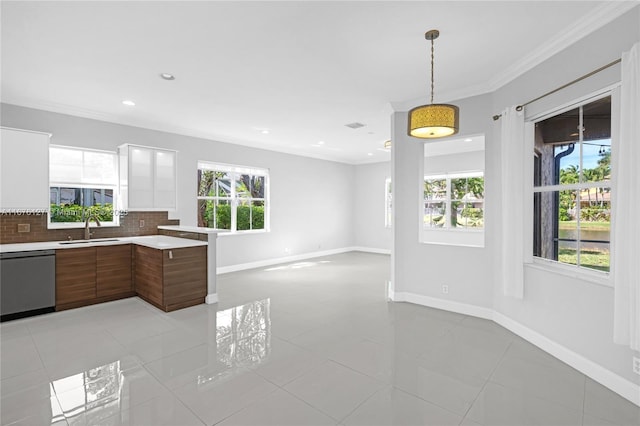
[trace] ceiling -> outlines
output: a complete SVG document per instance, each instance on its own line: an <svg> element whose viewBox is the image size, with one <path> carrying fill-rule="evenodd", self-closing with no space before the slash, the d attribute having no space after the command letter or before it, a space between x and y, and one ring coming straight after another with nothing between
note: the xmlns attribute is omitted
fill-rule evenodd
<svg viewBox="0 0 640 426"><path fill-rule="evenodd" d="M408 1L332 1L246 2L201 1L187 2L1 1L2 102L274 150L356 164L388 160L390 153L382 148L385 140L390 138L390 115L394 108L404 109L427 102L429 83L429 46L423 32L436 28L442 33L435 43L435 102L442 102L493 91L581 37L629 10L638 2L574 1ZM159 73L173 73L174 81L161 80ZM357 130L344 126L355 121L366 125ZM123 105L122 100L133 100L136 106Z"/></svg>

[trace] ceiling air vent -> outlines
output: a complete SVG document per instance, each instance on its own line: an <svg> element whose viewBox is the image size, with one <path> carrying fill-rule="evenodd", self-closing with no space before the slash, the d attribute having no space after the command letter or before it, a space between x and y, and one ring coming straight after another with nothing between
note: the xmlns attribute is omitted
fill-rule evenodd
<svg viewBox="0 0 640 426"><path fill-rule="evenodd" d="M345 126L353 129L357 129L362 127L366 127L364 126L366 125L358 122L354 122L354 123L345 124Z"/></svg>

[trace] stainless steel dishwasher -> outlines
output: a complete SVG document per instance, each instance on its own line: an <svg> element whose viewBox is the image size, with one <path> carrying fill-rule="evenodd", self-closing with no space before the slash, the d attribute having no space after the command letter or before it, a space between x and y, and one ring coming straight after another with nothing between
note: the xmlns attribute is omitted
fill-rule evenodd
<svg viewBox="0 0 640 426"><path fill-rule="evenodd" d="M0 253L0 322L55 311L55 250L37 250L35 251Z"/></svg>

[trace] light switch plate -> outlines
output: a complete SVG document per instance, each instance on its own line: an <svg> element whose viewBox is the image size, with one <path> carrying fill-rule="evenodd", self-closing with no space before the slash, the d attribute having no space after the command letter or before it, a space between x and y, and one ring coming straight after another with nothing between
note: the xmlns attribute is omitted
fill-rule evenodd
<svg viewBox="0 0 640 426"><path fill-rule="evenodd" d="M30 224L18 224L18 232L21 233L25 233L30 232Z"/></svg>
<svg viewBox="0 0 640 426"><path fill-rule="evenodd" d="M636 357L633 357L633 370L636 374L640 375L640 358Z"/></svg>

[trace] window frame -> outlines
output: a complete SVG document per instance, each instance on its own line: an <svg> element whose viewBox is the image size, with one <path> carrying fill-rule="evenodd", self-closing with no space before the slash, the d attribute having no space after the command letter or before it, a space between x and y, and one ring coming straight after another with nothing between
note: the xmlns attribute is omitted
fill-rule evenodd
<svg viewBox="0 0 640 426"><path fill-rule="evenodd" d="M392 190L393 190L391 178L386 176L385 181L385 191L384 195L385 205L385 228L392 228L393 218L393 210L392 206L393 200L393 195Z"/></svg>
<svg viewBox="0 0 640 426"><path fill-rule="evenodd" d="M199 188L196 188L196 204L202 200L207 201L228 201L230 206L230 229L218 228L213 228L222 232L218 235L231 235L270 232L270 170L267 168L227 164L202 160L198 160L197 167L198 172L202 170L223 172L229 175L230 187L229 197L213 196L202 196L198 195ZM237 230L237 210L242 201L251 204L256 201L262 201L264 208L264 228L260 229L255 229ZM247 197L238 197L236 187L237 177L241 175L260 176L264 177L264 197L259 198Z"/></svg>
<svg viewBox="0 0 640 426"><path fill-rule="evenodd" d="M49 198L51 193L52 188L92 189L111 190L113 195L112 209L113 211L113 221L100 221L100 227L120 227L120 221L119 200L120 196L118 179L119 173L119 166L118 153L114 151L103 150L80 147L57 145L51 144L48 149L61 149L78 151L83 153L83 164L84 162L84 153L89 152L113 155L114 159L114 170L115 182L108 184L97 182L93 183L81 183L70 181L60 180L56 181L51 179L51 159L49 167L50 172L49 181ZM49 201L47 212L47 229L80 229L85 227L85 221L73 222L51 222L51 202ZM90 222L89 226L93 228L98 226L94 222Z"/></svg>
<svg viewBox="0 0 640 426"><path fill-rule="evenodd" d="M526 213L529 218L526 225L525 232L530 232L532 237L524 239L525 253L532 253L524 257L529 259L525 264L536 269L551 271L561 275L579 279L606 286L612 286L610 279L610 271L603 271L582 266L578 260L576 264L564 263L558 260L548 259L534 254L536 239L535 232L531 232L536 226L536 207L535 198L537 194L550 193L557 191L573 191L579 194L582 190L594 188L608 188L611 193L615 191L614 181L611 179L607 181L583 181L583 155L582 146L580 146L579 173L578 183L567 184L545 185L534 183L536 175L536 160L541 157L541 153L537 151L534 143L535 137L535 125L545 120L608 97L611 97L611 121L610 150L615 149L618 122L616 114L616 109L619 104L618 83L565 103L561 106L527 118L526 122L531 125L530 130L532 134L528 135L527 154L531 164L528 170L529 177L530 201L526 207ZM611 266L611 257L613 242L610 235L609 246L609 261ZM579 133L579 145L583 144L583 132L582 129ZM577 205L578 225L581 210L580 201ZM583 115L580 114L578 126L582 128ZM580 250L576 251L579 260Z"/></svg>
<svg viewBox="0 0 640 426"><path fill-rule="evenodd" d="M423 218L423 230L446 231L465 232L484 232L485 227L484 223L485 201L484 196L481 202L483 206L483 227L451 227L451 221L450 214L446 213L451 211L451 203L455 201L462 201L452 198L451 181L455 179L465 178L480 177L483 179L483 185L485 181L484 171L463 171L465 172L441 173L424 176L423 182L430 180L446 180L446 192L445 199L439 201L445 203L445 226L439 227L426 226ZM422 210L428 201L423 197Z"/></svg>
<svg viewBox="0 0 640 426"><path fill-rule="evenodd" d="M428 174L424 175L421 183L419 212L420 242L426 244L457 246L476 248L484 248L485 244L485 224L486 202L484 196L482 201L483 205L483 227L450 227L450 219L445 212L447 227L437 227L425 226L424 219L424 212L427 201L424 194L424 187L425 181L429 180L446 179L446 197L443 201L445 204L445 211L450 211L451 205L451 180L466 177L482 177L486 186L486 180L485 171L480 169L469 170L443 173Z"/></svg>

